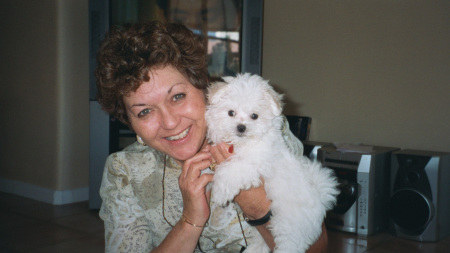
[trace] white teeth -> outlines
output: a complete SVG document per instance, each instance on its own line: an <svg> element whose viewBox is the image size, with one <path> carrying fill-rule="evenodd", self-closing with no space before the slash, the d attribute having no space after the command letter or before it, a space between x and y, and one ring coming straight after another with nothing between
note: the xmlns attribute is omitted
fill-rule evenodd
<svg viewBox="0 0 450 253"><path fill-rule="evenodd" d="M190 127L178 135L174 136L166 137L166 139L171 141L176 140L182 139L182 138L186 137L190 129Z"/></svg>

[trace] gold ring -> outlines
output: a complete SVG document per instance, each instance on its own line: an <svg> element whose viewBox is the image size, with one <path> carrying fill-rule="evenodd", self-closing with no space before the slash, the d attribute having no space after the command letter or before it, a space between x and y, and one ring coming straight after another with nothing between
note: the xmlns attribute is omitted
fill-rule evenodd
<svg viewBox="0 0 450 253"><path fill-rule="evenodd" d="M212 164L211 162L210 169L213 171L215 171L215 169L217 165L216 161L215 163L214 161Z"/></svg>

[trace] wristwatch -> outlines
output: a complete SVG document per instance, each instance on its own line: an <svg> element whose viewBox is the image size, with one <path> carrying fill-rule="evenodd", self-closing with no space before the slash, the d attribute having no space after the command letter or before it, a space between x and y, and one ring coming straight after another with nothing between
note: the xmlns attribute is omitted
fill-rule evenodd
<svg viewBox="0 0 450 253"><path fill-rule="evenodd" d="M271 210L269 210L269 211L266 215L259 219L254 220L250 220L248 217L244 216L245 220L249 225L253 226L257 226L265 224L270 221L272 214Z"/></svg>

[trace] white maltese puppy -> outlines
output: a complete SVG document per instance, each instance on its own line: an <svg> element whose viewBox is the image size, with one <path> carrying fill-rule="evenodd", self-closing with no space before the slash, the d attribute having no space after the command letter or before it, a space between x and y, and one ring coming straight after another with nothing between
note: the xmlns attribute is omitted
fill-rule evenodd
<svg viewBox="0 0 450 253"><path fill-rule="evenodd" d="M206 118L208 126L208 138L214 143L226 142L234 145L234 152L231 157L217 166L212 186L212 200L221 205L225 205L232 201L241 190L261 185L263 179L267 197L272 201L271 206L272 215L269 226L276 244L275 252L305 252L318 238L322 231L322 224L327 210L331 209L335 202L338 193L337 182L332 170L322 167L319 162L312 161L303 156L295 155L284 141L281 130L283 125L282 104L282 95L275 92L268 82L256 75L244 74L235 77L224 77L225 82L213 83L208 92L208 104L206 112ZM270 252L269 248L259 233L253 233L258 236L253 238L245 252Z"/></svg>

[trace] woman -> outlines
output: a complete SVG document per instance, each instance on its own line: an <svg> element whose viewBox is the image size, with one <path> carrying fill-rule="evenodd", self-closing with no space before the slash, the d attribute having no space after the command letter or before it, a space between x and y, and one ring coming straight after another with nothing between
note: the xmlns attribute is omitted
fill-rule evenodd
<svg viewBox="0 0 450 253"><path fill-rule="evenodd" d="M103 42L99 50L97 71L98 99L104 110L126 124L137 134L138 142L117 153L110 155L107 160L100 191L103 201L100 214L105 223L106 252L239 252L252 235L247 222L243 221L244 217L264 223L256 227L272 250L275 246L268 226L271 221L261 219L269 212L271 203L266 197L263 186L242 192L234 199L240 208L233 204L223 207L209 201L211 192L206 191L206 185L212 181L213 175L200 172L215 163L220 163L232 155L233 147L223 143L213 147L208 145L206 139L206 123L204 117L206 103L205 90L209 82L208 78L205 52L202 42L187 29L180 25L153 22L113 29ZM326 245L326 232L323 228L323 234L310 252L322 252Z"/></svg>

